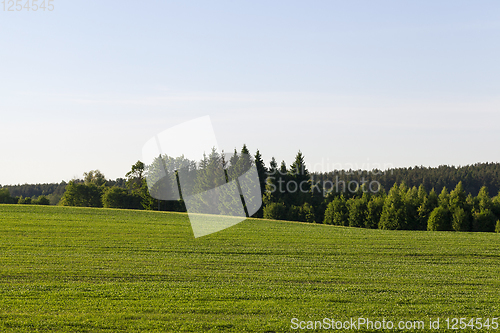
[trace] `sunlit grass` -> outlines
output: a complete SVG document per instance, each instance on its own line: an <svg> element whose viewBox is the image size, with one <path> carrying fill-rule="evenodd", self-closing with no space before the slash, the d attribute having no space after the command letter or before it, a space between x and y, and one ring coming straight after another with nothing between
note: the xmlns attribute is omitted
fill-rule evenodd
<svg viewBox="0 0 500 333"><path fill-rule="evenodd" d="M194 239L186 214L142 211L7 205L0 205L0 331L107 331L112 332L153 330L177 332L266 332L289 332L292 318L303 320L342 319L362 317L392 320L425 320L427 325L429 317L499 317L500 263L499 235L490 233L386 231L251 219L217 233Z"/></svg>

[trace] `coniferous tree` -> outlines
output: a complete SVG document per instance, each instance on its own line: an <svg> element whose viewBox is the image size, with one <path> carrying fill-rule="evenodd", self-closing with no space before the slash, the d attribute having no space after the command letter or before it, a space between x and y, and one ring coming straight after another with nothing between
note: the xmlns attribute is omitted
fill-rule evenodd
<svg viewBox="0 0 500 333"><path fill-rule="evenodd" d="M493 203L489 195L487 187L483 186L480 190L477 197L476 202L476 206L473 212L473 225L472 227L473 231L482 232L491 232L495 230L495 224L497 219L492 211Z"/></svg>
<svg viewBox="0 0 500 333"><path fill-rule="evenodd" d="M441 192L438 197L438 204L444 208L449 209L450 207L450 196L448 191L446 187L443 187L442 191Z"/></svg>
<svg viewBox="0 0 500 333"><path fill-rule="evenodd" d="M275 178L275 182L276 188L274 192L275 197L277 198L276 201L284 203L287 207L291 205L290 198L289 194L286 187L288 183L289 176L287 168L285 161L282 161L277 171Z"/></svg>
<svg viewBox="0 0 500 333"><path fill-rule="evenodd" d="M261 155L259 150L258 149L254 157L255 164L257 171L259 179L259 183L261 192L261 196L264 201L263 195L264 197L266 187L267 179L267 170L264 163ZM263 217L263 207L261 207L254 215L254 217Z"/></svg>
<svg viewBox="0 0 500 333"><path fill-rule="evenodd" d="M230 179L236 181L241 194L241 202L244 202L244 207L247 215L252 215L259 211L258 210L262 201L262 195L259 188L260 184L258 173L256 173L255 163L246 146L244 145L236 165L236 173Z"/></svg>
<svg viewBox="0 0 500 333"><path fill-rule="evenodd" d="M270 166L267 173L266 183L265 190L263 197L263 203L264 207L271 203L279 201L279 196L277 192L278 191L277 184L277 178L279 175L277 163L274 157L272 157L270 162Z"/></svg>
<svg viewBox="0 0 500 333"><path fill-rule="evenodd" d="M496 217L500 218L500 191L492 200L492 207L491 209L493 213L494 213Z"/></svg>
<svg viewBox="0 0 500 333"><path fill-rule="evenodd" d="M452 217L452 226L453 230L458 231L471 231L471 219L470 208L467 204L467 196L464 189L461 180L450 194L449 199L450 210Z"/></svg>
<svg viewBox="0 0 500 333"><path fill-rule="evenodd" d="M411 189L408 189L404 198L405 208L405 212L406 216L405 219L405 224L404 228L411 230L418 230L419 226L418 209L422 203L419 199L419 194L417 189L414 185Z"/></svg>
<svg viewBox="0 0 500 333"><path fill-rule="evenodd" d="M427 230L428 219L431 213L438 204L438 197L436 193L433 188L428 195L422 183L419 188L418 193L419 202L421 203L417 210L418 218L418 230Z"/></svg>
<svg viewBox="0 0 500 333"><path fill-rule="evenodd" d="M389 192L388 196L385 200L379 224L379 228L383 229L394 230L400 230L404 228L406 218L406 214L404 204L404 196L403 198L400 191L400 187L396 182ZM401 188L405 189L407 187L402 184Z"/></svg>
<svg viewBox="0 0 500 333"><path fill-rule="evenodd" d="M446 187L443 187L442 191L438 197L438 206L432 212L429 217L428 224L428 230L439 231L448 230L452 230L452 214L450 210L450 196Z"/></svg>
<svg viewBox="0 0 500 333"><path fill-rule="evenodd" d="M458 231L470 231L470 218L468 213L461 207L457 207L459 208L454 208L452 211L452 226L453 230Z"/></svg>
<svg viewBox="0 0 500 333"><path fill-rule="evenodd" d="M286 202L292 205L301 206L306 202L310 200L311 196L310 189L311 185L309 172L306 167L304 158L303 154L299 151L296 156L294 161L291 165L288 173L285 186L286 188L286 196L288 199Z"/></svg>

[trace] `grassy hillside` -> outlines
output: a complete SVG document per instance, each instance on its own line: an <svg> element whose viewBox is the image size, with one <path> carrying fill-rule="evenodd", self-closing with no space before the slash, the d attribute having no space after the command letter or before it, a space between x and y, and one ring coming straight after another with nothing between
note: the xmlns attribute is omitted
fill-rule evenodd
<svg viewBox="0 0 500 333"><path fill-rule="evenodd" d="M196 239L192 235L187 215L180 213L36 206L0 205L0 331L107 331L111 332L152 330L178 332L278 332L305 331L291 329L291 319L322 320L326 317L337 320L364 317L374 320L424 320L427 329L429 318L441 317L441 328L446 317L500 317L500 239L499 234L373 230L251 219L218 233Z"/></svg>

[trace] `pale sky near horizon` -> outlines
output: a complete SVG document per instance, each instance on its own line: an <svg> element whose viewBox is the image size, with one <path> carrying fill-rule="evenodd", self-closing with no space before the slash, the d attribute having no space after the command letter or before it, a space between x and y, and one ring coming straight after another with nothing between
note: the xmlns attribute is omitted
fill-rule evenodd
<svg viewBox="0 0 500 333"><path fill-rule="evenodd" d="M153 136L171 127L201 116L210 115L220 148L230 152L246 143L252 153L259 149L267 163L273 156L290 164L300 148L311 171L327 171L335 167L354 168L455 165L500 161L500 2L496 1L106 1L73 1L53 0L54 11L9 11L0 4L0 184L47 183L81 177L84 171L99 169L110 179L122 177L141 156L142 146Z"/></svg>

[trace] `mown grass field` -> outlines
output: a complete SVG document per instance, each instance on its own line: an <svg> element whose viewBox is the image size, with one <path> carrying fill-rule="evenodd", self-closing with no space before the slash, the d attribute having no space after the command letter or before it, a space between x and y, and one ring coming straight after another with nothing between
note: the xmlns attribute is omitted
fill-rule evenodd
<svg viewBox="0 0 500 333"><path fill-rule="evenodd" d="M186 214L121 210L8 205L0 205L0 331L132 332L137 331L202 332L287 332L308 331L291 329L291 318L303 320L343 319L363 317L373 320L424 320L427 326L429 318L441 317L441 328L445 317L500 317L500 235L489 233L464 233L373 230L251 219L218 233L194 239Z"/></svg>

